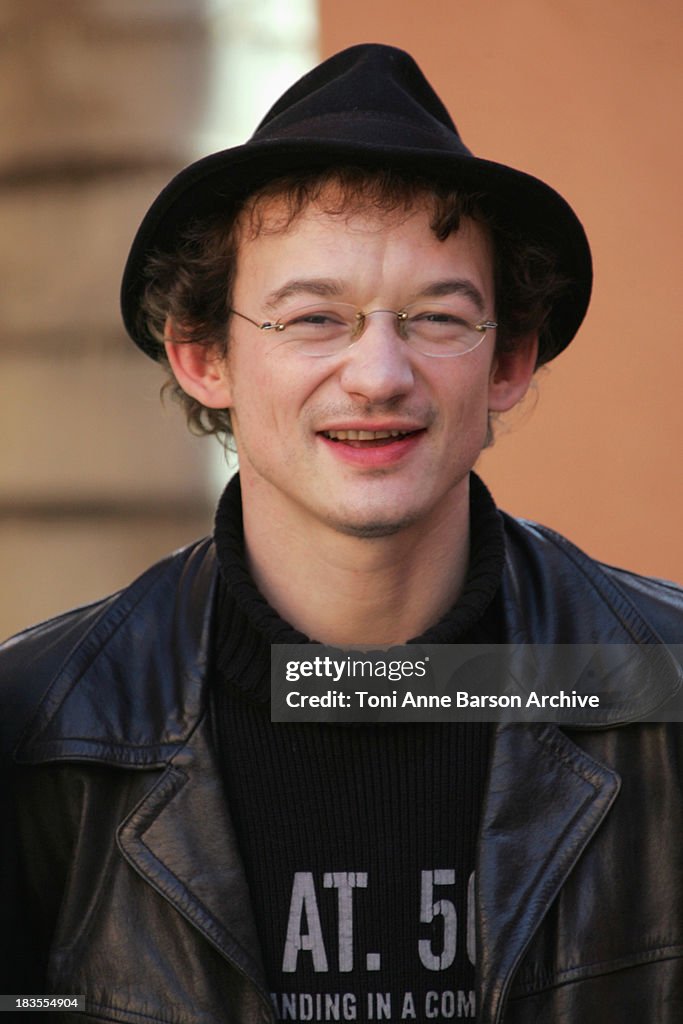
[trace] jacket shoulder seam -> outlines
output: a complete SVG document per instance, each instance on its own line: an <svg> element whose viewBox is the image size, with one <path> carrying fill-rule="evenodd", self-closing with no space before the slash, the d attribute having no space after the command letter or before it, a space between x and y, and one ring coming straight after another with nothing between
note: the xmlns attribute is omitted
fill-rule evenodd
<svg viewBox="0 0 683 1024"><path fill-rule="evenodd" d="M624 570L616 569L592 558L566 538L550 527L523 519L516 519L515 522L526 529L536 530L563 555L567 558L593 589L604 600L610 598L610 606L613 613L627 633L638 643L641 638L636 625L645 626L653 638L657 639L656 628L645 619L627 590L622 589L621 582L613 578L613 574L621 573L635 580L639 579L650 584L660 584L665 582ZM683 592L673 582L668 582L667 588L679 594L683 601ZM609 595L604 592L611 591Z"/></svg>

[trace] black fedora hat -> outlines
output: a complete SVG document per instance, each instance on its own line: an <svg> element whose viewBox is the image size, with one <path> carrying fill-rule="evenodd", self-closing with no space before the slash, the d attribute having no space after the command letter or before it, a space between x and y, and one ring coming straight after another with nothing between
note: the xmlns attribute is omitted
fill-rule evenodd
<svg viewBox="0 0 683 1024"><path fill-rule="evenodd" d="M567 202L544 182L504 165L475 157L463 143L445 107L411 56L398 49L378 44L352 46L323 62L288 89L269 111L248 143L204 157L183 170L166 186L149 209L135 237L124 272L121 296L122 312L127 331L138 346L155 359L160 348L138 315L145 286L145 265L151 253L174 251L184 229L192 222L235 209L245 197L273 179L292 172L322 169L348 164L364 167L388 166L482 194L498 222L555 252L558 270L570 284L551 312L549 336L552 346L542 338L539 362L546 362L568 346L582 322L590 297L592 274L590 251L583 227Z"/></svg>

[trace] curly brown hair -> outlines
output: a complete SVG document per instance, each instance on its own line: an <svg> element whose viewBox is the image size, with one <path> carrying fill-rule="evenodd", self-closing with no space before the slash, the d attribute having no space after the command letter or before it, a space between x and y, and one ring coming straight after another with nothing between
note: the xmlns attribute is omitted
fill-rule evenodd
<svg viewBox="0 0 683 1024"><path fill-rule="evenodd" d="M426 202L431 212L431 229L440 241L457 231L462 217L472 218L489 232L493 239L498 351L514 349L515 340L533 331L539 331L539 365L549 360L557 349L550 330L549 313L569 283L557 270L554 254L503 227L487 209L486 196L389 169L343 167L277 178L245 199L237 209L191 225L174 252L150 256L145 270L147 282L140 311L142 320L159 347L159 360L169 373L161 392L169 394L183 405L190 430L198 434L215 434L225 442L232 438L229 409L209 409L183 391L172 374L163 346L166 322L173 321L175 341L205 345L218 359L226 357L229 341L230 309L240 241L265 229L264 216L272 199L284 203L284 215L271 230L284 231L311 202L322 203L326 213L345 217L359 212L408 213L418 203Z"/></svg>

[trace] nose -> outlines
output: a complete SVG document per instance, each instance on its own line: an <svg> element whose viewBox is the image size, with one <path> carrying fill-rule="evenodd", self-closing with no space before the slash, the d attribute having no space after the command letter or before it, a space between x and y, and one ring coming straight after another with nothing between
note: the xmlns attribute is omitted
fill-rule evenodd
<svg viewBox="0 0 683 1024"><path fill-rule="evenodd" d="M367 317L361 337L347 349L340 373L341 384L346 392L361 397L374 404L383 404L408 393L414 385L414 372L409 349L399 333L395 314L387 311L387 315Z"/></svg>

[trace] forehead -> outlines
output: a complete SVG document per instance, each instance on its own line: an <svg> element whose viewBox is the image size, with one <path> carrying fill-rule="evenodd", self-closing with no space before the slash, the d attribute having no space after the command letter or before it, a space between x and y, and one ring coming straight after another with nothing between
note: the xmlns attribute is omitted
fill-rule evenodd
<svg viewBox="0 0 683 1024"><path fill-rule="evenodd" d="M259 193L247 200L240 215L240 220L248 235L257 235L264 231L281 232L313 210L326 213L344 220L359 214L374 212L383 219L401 218L415 209L436 209L437 194L421 189L412 189L406 182L391 188L374 179L361 180L354 184L334 179L308 183L298 187L294 184Z"/></svg>
<svg viewBox="0 0 683 1024"><path fill-rule="evenodd" d="M426 283L452 274L476 278L476 286L481 292L493 294L493 250L489 229L468 217L461 217L459 227L444 239L438 238L434 228L436 197L426 193L387 205L377 196L360 194L348 196L332 185L311 200L294 204L289 196L262 197L244 210L241 218L235 290L264 288L280 276L296 269L298 277L339 275L341 289L347 281L355 289L365 284L368 296L375 295L374 286L390 287L394 281L404 289L425 278Z"/></svg>

